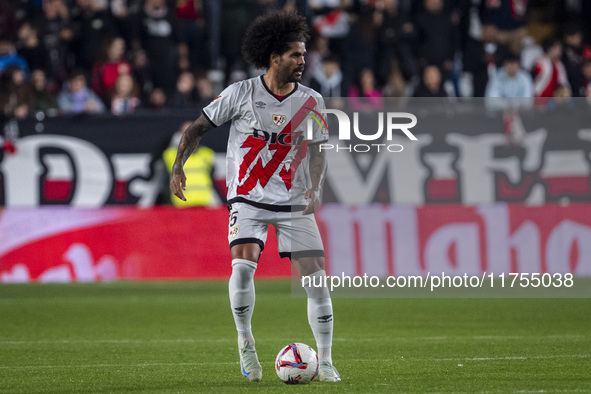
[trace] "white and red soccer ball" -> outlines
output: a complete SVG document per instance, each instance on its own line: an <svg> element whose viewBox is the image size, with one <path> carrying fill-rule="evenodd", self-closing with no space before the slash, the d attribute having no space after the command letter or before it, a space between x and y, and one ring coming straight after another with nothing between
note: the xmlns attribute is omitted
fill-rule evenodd
<svg viewBox="0 0 591 394"><path fill-rule="evenodd" d="M275 366L278 377L286 384L309 384L318 374L318 357L315 351L308 345L301 343L291 343L282 349L277 356Z"/></svg>

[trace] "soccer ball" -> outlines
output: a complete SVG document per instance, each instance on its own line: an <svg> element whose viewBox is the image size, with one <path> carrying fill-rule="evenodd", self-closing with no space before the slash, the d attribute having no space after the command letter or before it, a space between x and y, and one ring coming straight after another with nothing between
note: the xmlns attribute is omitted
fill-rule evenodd
<svg viewBox="0 0 591 394"><path fill-rule="evenodd" d="M282 349L277 356L275 366L278 377L286 384L308 384L318 375L318 357L315 351L308 345L301 343L291 343Z"/></svg>

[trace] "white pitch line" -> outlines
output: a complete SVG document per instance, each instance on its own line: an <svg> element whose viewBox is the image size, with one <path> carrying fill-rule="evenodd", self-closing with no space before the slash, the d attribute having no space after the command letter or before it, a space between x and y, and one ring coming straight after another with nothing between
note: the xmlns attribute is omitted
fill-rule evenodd
<svg viewBox="0 0 591 394"><path fill-rule="evenodd" d="M531 336L507 335L505 336L501 335L495 336L463 336L460 335L456 336L438 336L416 337L376 337L354 338L334 338L333 341L339 341L372 342L376 341L383 342L394 341L392 342L401 341L447 341L451 340L455 341L468 340L509 340L540 339L562 339L566 340L579 339L584 339L591 340L591 336L581 335L557 335L537 336L534 338Z"/></svg>
<svg viewBox="0 0 591 394"><path fill-rule="evenodd" d="M591 358L591 354L579 354L575 355L559 355L537 356L517 356L495 357L483 357L465 358L461 357L455 358L425 358L403 357L388 359L352 359L351 362L366 363L381 362L408 361L434 361L438 362L443 361L492 361L515 360L542 359L571 358L575 359L586 358Z"/></svg>
<svg viewBox="0 0 591 394"><path fill-rule="evenodd" d="M4 344L9 345L49 344L90 344L94 343L101 344L148 344L152 343L155 344L162 343L166 344L175 343L201 343L205 342L210 343L216 343L235 342L235 338L221 339L192 339L166 339L146 340L124 339L101 339L93 340L83 339L61 340L53 340L13 341L0 341L0 345Z"/></svg>
<svg viewBox="0 0 591 394"><path fill-rule="evenodd" d="M582 392L589 393L589 390L583 389L572 389L566 390L554 389L546 390L540 389L542 390L517 390L512 392L517 393L543 393L547 392L558 393L565 393Z"/></svg>
<svg viewBox="0 0 591 394"><path fill-rule="evenodd" d="M75 365L42 365L20 366L0 366L0 370L5 369L52 369L65 368L69 369L84 368L133 368L150 367L173 366L177 367L180 366L190 366L213 365L227 365L238 364L238 362L196 362L192 363L153 363L131 364L89 364L85 365L81 364Z"/></svg>
<svg viewBox="0 0 591 394"><path fill-rule="evenodd" d="M155 367L168 367L216 365L236 365L239 363L237 362L203 362L181 363L152 363L130 364L96 364L56 365L41 365L19 366L0 366L0 370L55 369L101 368L132 368ZM365 363L370 362L372 363L390 361L455 361L496 361L517 360L540 359L573 358L591 358L591 355L552 355L548 356L531 356L523 357L519 356L501 357L454 358L404 358L388 360L378 359L351 359L350 362ZM261 364L269 364L273 362L263 362Z"/></svg>
<svg viewBox="0 0 591 394"><path fill-rule="evenodd" d="M101 344L155 344L162 343L166 344L175 343L228 343L235 342L235 338L223 338L225 339L192 338L139 340L137 339L98 339L94 340L88 339L41 340L0 340L0 345L18 345L41 344L90 344L94 343ZM350 338L337 337L332 339L337 342L377 342L420 341L437 341L496 340L517 340L532 339L532 337L511 335L509 336L438 336L416 337L392 337L386 338L384 337ZM540 339L571 340L576 339L591 340L591 336L579 335L549 335L547 336L535 336L536 340ZM284 338L266 338L267 341L284 341Z"/></svg>
<svg viewBox="0 0 591 394"><path fill-rule="evenodd" d="M558 355L536 356L517 356L495 357L486 357L464 358L427 358L415 359L411 358L407 360L435 361L492 361L515 360L544 359L569 358L591 358L591 354L580 354L576 355Z"/></svg>

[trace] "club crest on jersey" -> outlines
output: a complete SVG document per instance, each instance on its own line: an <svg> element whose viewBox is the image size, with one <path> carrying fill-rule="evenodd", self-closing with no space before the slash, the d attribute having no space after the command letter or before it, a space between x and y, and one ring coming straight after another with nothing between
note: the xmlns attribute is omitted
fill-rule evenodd
<svg viewBox="0 0 591 394"><path fill-rule="evenodd" d="M272 120L275 125L279 127L286 123L286 115L274 114L272 116Z"/></svg>
<svg viewBox="0 0 591 394"><path fill-rule="evenodd" d="M229 236L232 238L235 238L239 232L240 230L239 226L234 226L236 227L232 227L229 232Z"/></svg>

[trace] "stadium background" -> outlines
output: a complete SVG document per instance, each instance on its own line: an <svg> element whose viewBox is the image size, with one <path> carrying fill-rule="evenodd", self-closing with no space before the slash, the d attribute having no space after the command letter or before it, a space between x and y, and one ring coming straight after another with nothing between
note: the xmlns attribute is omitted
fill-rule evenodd
<svg viewBox="0 0 591 394"><path fill-rule="evenodd" d="M380 1L300 0L292 1L202 0L170 2L149 0L0 0L0 285L0 393L62 392L326 392L590 392L591 306L589 298L591 267L591 122L588 101L591 2L584 0ZM549 298L519 299L497 288L484 299L474 288L455 299L421 293L417 299L335 298L334 361L344 380L335 386L316 383L304 388L284 386L272 373L276 352L291 341L315 344L305 314L305 300L291 297L289 261L275 255L276 241L271 233L256 276L257 302L252 324L265 377L259 385L247 385L240 372L226 286L230 268L226 236L228 212L224 206L224 154L228 124L206 134L203 153L195 160L198 199L207 199L207 207L171 205L165 157L174 152L176 133L229 83L259 73L243 64L238 48L244 29L256 14L281 7L296 8L307 16L315 32L308 46L306 81L328 97L342 97L375 112L383 100L393 100L418 116L418 143L396 140L405 146L404 156L378 154L372 160L343 152L331 154L324 204L316 216L326 245L328 273L384 275L411 275L444 270L450 275L511 272L574 273L576 293L561 288ZM561 96L530 100L520 111L499 111L508 102L476 99L513 50L527 76L542 76L544 39L555 36L565 43L563 61L571 90L557 81L538 80L539 95ZM438 9L435 19L422 9L426 2ZM486 43L480 38L481 24L488 26ZM410 96L418 96L418 111L412 110ZM524 296L536 298L538 288ZM581 45L570 40L581 34ZM76 95L66 90L77 84Z"/></svg>
<svg viewBox="0 0 591 394"><path fill-rule="evenodd" d="M224 155L228 124L208 134L203 145L215 152L201 165L212 174L213 182L204 181L206 208L173 209L167 186L167 166L162 159L166 148L174 150L174 134L229 83L260 72L247 67L241 59L238 44L249 19L272 8L296 8L308 17L313 30L304 82L324 91L326 98L343 96L372 106L380 98L428 97L443 105L422 105L431 111L421 122L421 142L400 160L411 164L401 165L392 160L375 160L369 168L362 168L353 155L329 155L330 166L325 197L327 207L317 214L327 247L328 272L391 274L422 273L439 267L450 272L517 271L591 273L591 219L587 203L591 197L588 122L587 95L585 68L590 59L588 2L500 1L220 1L37 1L23 2L3 0L0 37L9 49L2 62L3 150L0 156L0 203L4 206L0 219L0 278L1 282L198 278L226 278L230 271L226 265ZM562 39L577 33L583 40L576 49L565 40L563 63L567 68L572 98L547 97L518 112L466 113L458 101L479 92L483 68L491 77L511 51L521 59L522 67L532 75L544 52L539 44L551 36ZM72 77L82 76L87 80L86 97L101 104L75 107L67 104ZM287 277L290 266L265 252L258 277ZM441 77L436 90L428 89L422 71L434 65ZM117 90L115 81L131 77L133 88L129 97ZM480 28L495 25L494 50ZM338 83L328 83L318 76L329 67ZM175 265L163 264L163 248L174 253ZM512 34L526 29L528 35L516 46ZM348 239L340 241L339 225L346 226ZM330 203L353 204L358 208L330 207ZM428 18L435 17L443 26L431 26ZM461 133L466 139L453 140L452 131ZM368 250L341 249L341 243ZM341 224L338 217L358 217ZM379 240L377 249L365 239ZM42 72L46 83L35 83ZM443 37L431 28L449 32ZM447 49L433 54L434 46ZM274 250L273 236L267 249ZM430 261L436 254L446 257Z"/></svg>

